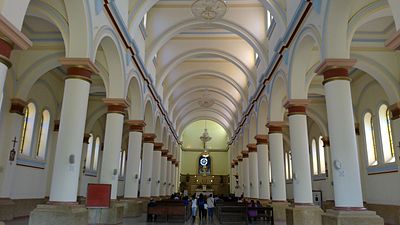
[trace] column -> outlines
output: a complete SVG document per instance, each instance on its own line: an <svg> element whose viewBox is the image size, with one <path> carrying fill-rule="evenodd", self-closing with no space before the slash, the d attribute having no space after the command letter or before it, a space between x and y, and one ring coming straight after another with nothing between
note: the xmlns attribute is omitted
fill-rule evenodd
<svg viewBox="0 0 400 225"><path fill-rule="evenodd" d="M168 149L164 149L162 150L161 169L161 183L160 196L166 196L167 194L167 189L166 191L167 185L167 162L168 164L167 157Z"/></svg>
<svg viewBox="0 0 400 225"><path fill-rule="evenodd" d="M268 143L268 136L266 135L256 135L255 138L257 142L256 146L257 148L258 160L258 168L259 190L259 199L268 200L270 200L270 188L269 181L270 183L269 164Z"/></svg>
<svg viewBox="0 0 400 225"><path fill-rule="evenodd" d="M175 191L175 187L176 175L175 171L176 165L175 167L176 163L176 158L172 158L171 163L171 185L170 192L172 195Z"/></svg>
<svg viewBox="0 0 400 225"><path fill-rule="evenodd" d="M148 133L146 134L147 133L143 134L143 145L142 164L140 188L140 197L151 197L151 182L153 163L154 139L155 141L156 135L154 134Z"/></svg>
<svg viewBox="0 0 400 225"><path fill-rule="evenodd" d="M235 181L234 183L235 179L234 178L235 164L232 159L231 163L230 178L230 192L231 194L235 193Z"/></svg>
<svg viewBox="0 0 400 225"><path fill-rule="evenodd" d="M84 133L82 148L82 152L80 166L80 171L78 192L78 197L81 197L86 196L87 187L87 183L85 178L85 173L86 169L90 169L91 168L86 168L86 158L87 154L88 146L90 135L89 133Z"/></svg>
<svg viewBox="0 0 400 225"><path fill-rule="evenodd" d="M0 37L0 114L2 110L1 108L3 99L4 87L8 70L12 65L10 59L11 53L14 48L14 42L19 49L25 50L32 46L32 42L20 31L16 28L4 17L0 18L3 29L2 28L3 33ZM4 31L8 31L6 36Z"/></svg>
<svg viewBox="0 0 400 225"><path fill-rule="evenodd" d="M103 155L102 160L100 178L100 183L112 185L111 199L115 200L117 198L118 184L118 180L120 172L119 169L119 160L121 149L123 126L124 122L125 110L128 104L124 99L103 99L104 103L107 105L108 109L106 121L105 135Z"/></svg>
<svg viewBox="0 0 400 225"><path fill-rule="evenodd" d="M284 161L283 138L283 128L284 122L277 122L273 121L275 122L270 122L266 125L269 129L269 136L268 134L269 140L270 150L272 179L271 192L272 202L287 202L286 191L285 174Z"/></svg>
<svg viewBox="0 0 400 225"><path fill-rule="evenodd" d="M244 187L244 197L249 198L250 196L250 182L249 165L249 156L248 151L244 150L243 152L242 150L243 162L243 167L242 172Z"/></svg>
<svg viewBox="0 0 400 225"><path fill-rule="evenodd" d="M159 197L160 195L160 186L161 180L160 182L161 164L161 151L163 144L164 143L156 143L154 144L153 159L152 179L151 192L151 196L154 197Z"/></svg>
<svg viewBox="0 0 400 225"><path fill-rule="evenodd" d="M178 180L179 176L179 161L176 161L175 163L175 167L174 174L175 172L174 180L175 178L174 183L175 186L174 191L175 193L179 192L179 178Z"/></svg>
<svg viewBox="0 0 400 225"><path fill-rule="evenodd" d="M90 89L90 78L92 74L98 72L93 63L88 59L76 59L66 58L59 61L70 68L67 69L67 76L65 80L63 100L61 111L59 132L52 178L50 194L50 202L76 203L77 199L78 183L80 171L80 164L82 145L82 141L85 127L89 93Z"/></svg>
<svg viewBox="0 0 400 225"><path fill-rule="evenodd" d="M250 192L250 197L253 199L258 199L259 197L259 182L258 175L259 177L258 170L258 160L257 145L255 144L248 144L247 146L249 154L249 166Z"/></svg>
<svg viewBox="0 0 400 225"><path fill-rule="evenodd" d="M308 205L313 205L312 192L312 183L311 176L309 151L308 136L307 124L306 107L309 102L308 100L298 99L293 99L287 102L285 106L288 110L289 123L290 137L290 143L292 152L293 174L293 186L294 200L295 204Z"/></svg>
<svg viewBox="0 0 400 225"><path fill-rule="evenodd" d="M344 208L363 209L363 203L361 181L359 167L359 161L357 148L352 100L350 85L350 79L348 76L348 69L355 65L355 60L328 59L321 64L316 71L324 76L324 84L328 121L329 134L331 151L331 158L333 167L332 176L333 174L335 206L337 208Z"/></svg>
<svg viewBox="0 0 400 225"><path fill-rule="evenodd" d="M171 195L170 189L171 191L171 184L172 186L171 181L172 175L171 173L172 161L171 161L173 156L171 155L173 154L169 153L167 155L167 174L166 195L169 196Z"/></svg>
<svg viewBox="0 0 400 225"><path fill-rule="evenodd" d="M142 142L143 130L146 124L143 120L130 120L125 123L128 125L129 139L127 159L125 184L124 195L125 198L137 198L138 196L140 172L140 160L142 146Z"/></svg>
<svg viewBox="0 0 400 225"><path fill-rule="evenodd" d="M240 197L241 194L239 180L239 161L236 159L233 160L235 165L234 172L234 189L235 197Z"/></svg>

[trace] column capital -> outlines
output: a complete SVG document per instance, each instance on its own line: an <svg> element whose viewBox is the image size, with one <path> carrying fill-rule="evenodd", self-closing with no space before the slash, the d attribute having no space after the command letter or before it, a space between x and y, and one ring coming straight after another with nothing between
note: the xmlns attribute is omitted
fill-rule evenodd
<svg viewBox="0 0 400 225"><path fill-rule="evenodd" d="M100 72L99 71L94 63L88 58L62 58L60 59L59 60L60 64L67 68L67 75L66 79L72 79L70 78L80 79L89 82L91 82L91 78L90 80L92 74L97 74Z"/></svg>
<svg viewBox="0 0 400 225"><path fill-rule="evenodd" d="M58 132L59 130L60 124L60 120L54 120L54 126L53 130L54 132Z"/></svg>
<svg viewBox="0 0 400 225"><path fill-rule="evenodd" d="M234 159L233 162L235 165L238 165L238 160Z"/></svg>
<svg viewBox="0 0 400 225"><path fill-rule="evenodd" d="M325 137L321 137L323 138L321 139L323 143L323 147L329 147L330 145L330 141L328 136L323 136Z"/></svg>
<svg viewBox="0 0 400 225"><path fill-rule="evenodd" d="M26 107L28 103L25 101L21 99L17 98L12 98L11 100L11 104L9 112L11 113L15 113L20 115L23 116L25 115L25 107Z"/></svg>
<svg viewBox="0 0 400 225"><path fill-rule="evenodd" d="M393 50L400 50L400 30L399 30L396 32L390 37L388 39L385 43L385 47L389 48Z"/></svg>
<svg viewBox="0 0 400 225"><path fill-rule="evenodd" d="M389 109L391 113L391 118L389 119L394 120L395 120L400 118L400 102L398 102L389 106Z"/></svg>
<svg viewBox="0 0 400 225"><path fill-rule="evenodd" d="M83 139L83 143L84 143L88 144L89 142L90 134L89 133L85 133Z"/></svg>
<svg viewBox="0 0 400 225"><path fill-rule="evenodd" d="M130 105L128 103L125 99L121 98L104 98L103 101L107 107L107 113L116 113L120 114L125 115L126 108Z"/></svg>
<svg viewBox="0 0 400 225"><path fill-rule="evenodd" d="M124 123L128 126L129 133L130 132L138 132L143 133L143 130L146 125L146 123L142 120L129 120Z"/></svg>
<svg viewBox="0 0 400 225"><path fill-rule="evenodd" d="M287 126L287 123L284 121L271 121L267 123L266 127L270 128L269 129L269 134L278 133L283 133L283 127Z"/></svg>
<svg viewBox="0 0 400 225"><path fill-rule="evenodd" d="M162 156L161 154L162 157L167 157L168 153L168 149L162 149L161 152Z"/></svg>
<svg viewBox="0 0 400 225"><path fill-rule="evenodd" d="M154 151L161 151L162 147L163 147L163 143L155 142L154 145Z"/></svg>
<svg viewBox="0 0 400 225"><path fill-rule="evenodd" d="M241 152L243 159L246 158L248 158L249 154L248 156L249 152L250 151L244 150L242 151Z"/></svg>
<svg viewBox="0 0 400 225"><path fill-rule="evenodd" d="M167 154L167 159L168 161L172 161L173 155L170 153Z"/></svg>
<svg viewBox="0 0 400 225"><path fill-rule="evenodd" d="M249 143L247 146L248 150L249 153L253 152L257 152L257 145L253 143Z"/></svg>
<svg viewBox="0 0 400 225"><path fill-rule="evenodd" d="M338 80L346 80L350 81L351 80L348 75L348 70L354 66L357 61L356 59L340 59L333 58L329 59L325 59L318 67L315 71L315 73L325 76L324 77L323 85L331 81Z"/></svg>
<svg viewBox="0 0 400 225"><path fill-rule="evenodd" d="M151 133L144 133L143 136L143 142L146 143L150 143L154 144L154 141L157 136L155 134Z"/></svg>
<svg viewBox="0 0 400 225"><path fill-rule="evenodd" d="M232 160L231 164L231 168L235 168L235 164Z"/></svg>
<svg viewBox="0 0 400 225"><path fill-rule="evenodd" d="M238 162L242 162L243 161L243 157L244 156L241 155L237 156L237 158Z"/></svg>
<svg viewBox="0 0 400 225"><path fill-rule="evenodd" d="M180 162L178 161L175 162L175 167L179 167Z"/></svg>
<svg viewBox="0 0 400 225"><path fill-rule="evenodd" d="M260 135L256 135L254 138L256 139L257 143L256 145L264 145L268 144L268 135L264 135L258 134Z"/></svg>
<svg viewBox="0 0 400 225"><path fill-rule="evenodd" d="M284 107L288 109L288 116L295 115L306 115L306 109L309 104L310 104L310 100L304 99L289 99L284 105Z"/></svg>

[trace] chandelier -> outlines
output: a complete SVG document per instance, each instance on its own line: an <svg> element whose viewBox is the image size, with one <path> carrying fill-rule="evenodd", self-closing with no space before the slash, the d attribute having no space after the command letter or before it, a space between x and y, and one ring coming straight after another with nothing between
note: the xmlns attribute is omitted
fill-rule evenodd
<svg viewBox="0 0 400 225"><path fill-rule="evenodd" d="M203 143L203 150L204 148L203 156L208 155L208 153L206 149L206 143L209 142L212 138L213 137L209 136L206 125L206 119L205 122L205 126L204 131L202 135L201 137L200 135L200 139Z"/></svg>
<svg viewBox="0 0 400 225"><path fill-rule="evenodd" d="M206 89L202 96L198 102L198 103L201 107L205 107L206 108L211 107L214 103L215 101L211 98L209 92L208 94L208 89Z"/></svg>
<svg viewBox="0 0 400 225"><path fill-rule="evenodd" d="M192 4L191 9L192 12L194 16L208 22L211 22L221 18L225 15L227 8L227 6L224 1L220 0L197 0Z"/></svg>

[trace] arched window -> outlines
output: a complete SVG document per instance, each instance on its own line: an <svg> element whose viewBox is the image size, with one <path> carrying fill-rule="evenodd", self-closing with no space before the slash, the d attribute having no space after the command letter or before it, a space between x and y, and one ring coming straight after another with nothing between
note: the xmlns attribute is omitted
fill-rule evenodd
<svg viewBox="0 0 400 225"><path fill-rule="evenodd" d="M92 169L95 170L97 170L98 164L99 155L100 145L100 139L98 136L96 139L94 152L93 161Z"/></svg>
<svg viewBox="0 0 400 225"><path fill-rule="evenodd" d="M393 143L391 128L390 119L390 113L388 107L384 104L380 106L379 111L379 118L380 128L383 153L385 163L393 162L395 161L395 157Z"/></svg>
<svg viewBox="0 0 400 225"><path fill-rule="evenodd" d="M42 114L40 127L38 141L38 146L36 154L36 157L43 159L45 158L47 143L49 131L50 121L50 114L48 110L43 110Z"/></svg>
<svg viewBox="0 0 400 225"><path fill-rule="evenodd" d="M269 182L272 183L272 170L271 172L272 168L271 165L271 161L268 161L269 171Z"/></svg>
<svg viewBox="0 0 400 225"><path fill-rule="evenodd" d="M364 123L365 135L367 151L368 163L370 166L379 164L378 163L377 160L377 156L375 138L374 128L373 124L372 115L370 112L367 112L364 116Z"/></svg>
<svg viewBox="0 0 400 225"><path fill-rule="evenodd" d="M86 160L85 167L86 169L90 169L91 167L92 158L93 144L93 134L89 134L88 145L87 144Z"/></svg>
<svg viewBox="0 0 400 225"><path fill-rule="evenodd" d="M266 13L266 21L267 25L266 23L267 27L267 31L269 29L272 23L273 19L273 17L269 10L267 10Z"/></svg>
<svg viewBox="0 0 400 225"><path fill-rule="evenodd" d="M119 162L118 166L119 170L119 176L122 176L122 165L123 157L123 153L124 152L120 151L119 158Z"/></svg>
<svg viewBox="0 0 400 225"><path fill-rule="evenodd" d="M29 103L26 108L25 110L25 114L22 131L20 146L20 153L24 155L30 155L30 151L32 142L34 125L36 112L36 108L34 104L33 103Z"/></svg>
<svg viewBox="0 0 400 225"><path fill-rule="evenodd" d="M285 163L286 171L285 169L286 175L286 179L288 180L290 179L289 172L289 168L290 170L289 165L289 155L287 151L285 154Z"/></svg>
<svg viewBox="0 0 400 225"><path fill-rule="evenodd" d="M325 174L326 173L326 169L325 162L326 164L325 156L325 152L323 138L321 135L319 138L318 148L319 146L319 158L320 172L321 174Z"/></svg>
<svg viewBox="0 0 400 225"><path fill-rule="evenodd" d="M312 141L312 157L313 173L314 175L318 175L318 160L317 155L316 142L314 138Z"/></svg>
<svg viewBox="0 0 400 225"><path fill-rule="evenodd" d="M122 152L122 156L121 171L121 176L124 176L125 174L125 170L126 156L126 151L124 151Z"/></svg>

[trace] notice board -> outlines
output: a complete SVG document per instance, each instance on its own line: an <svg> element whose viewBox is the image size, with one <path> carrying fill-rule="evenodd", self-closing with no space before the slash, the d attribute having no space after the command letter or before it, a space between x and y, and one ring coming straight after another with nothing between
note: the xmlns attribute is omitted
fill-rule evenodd
<svg viewBox="0 0 400 225"><path fill-rule="evenodd" d="M110 184L99 184L89 183L87 189L87 194L86 207L89 208L108 208L110 207L111 197L111 189L112 185Z"/></svg>

